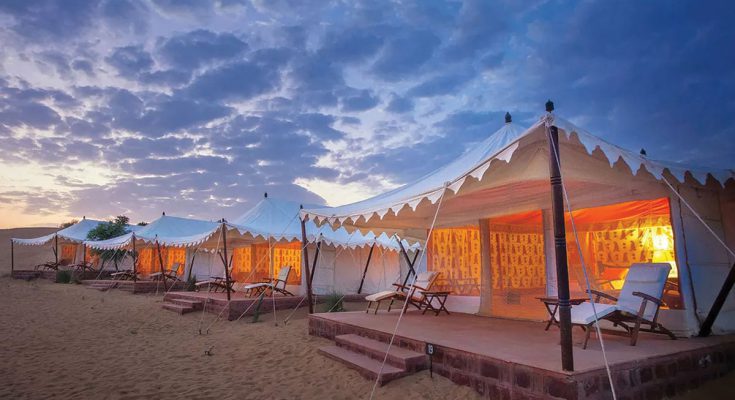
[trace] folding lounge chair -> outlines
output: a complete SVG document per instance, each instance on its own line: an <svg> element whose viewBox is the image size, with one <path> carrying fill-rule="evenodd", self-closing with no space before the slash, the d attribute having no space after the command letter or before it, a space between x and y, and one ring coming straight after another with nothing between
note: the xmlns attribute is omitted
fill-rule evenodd
<svg viewBox="0 0 735 400"><path fill-rule="evenodd" d="M52 261L49 261L44 263L36 265L34 268L36 271L41 270L58 270L60 264L56 262Z"/></svg>
<svg viewBox="0 0 735 400"><path fill-rule="evenodd" d="M287 281L292 268L291 266L286 266L281 268L276 279L267 279L262 282L246 285L242 288L248 296L255 297L268 290L280 293L287 296L295 296L286 289Z"/></svg>
<svg viewBox="0 0 735 400"><path fill-rule="evenodd" d="M49 261L41 264L36 265L34 268L36 270L51 270L58 271L60 267L69 265L72 261L68 259L61 259L57 262L53 261Z"/></svg>
<svg viewBox="0 0 735 400"><path fill-rule="evenodd" d="M127 269L129 270L124 270L116 272L110 274L110 277L114 280L133 280L134 277L140 280L139 273L135 272L131 269Z"/></svg>
<svg viewBox="0 0 735 400"><path fill-rule="evenodd" d="M195 285L197 291L201 290L201 287L208 286L208 291L217 293L220 289L221 291L226 292L228 287L227 281L224 277L210 277L209 279L204 281L198 282ZM234 285L237 281L231 278L230 277L229 284L229 288L231 292L235 292Z"/></svg>
<svg viewBox="0 0 735 400"><path fill-rule="evenodd" d="M394 290L388 290L376 293L365 297L368 302L366 313L370 311L372 304L376 303L374 314L377 314L381 301L391 299L388 309L389 312L395 300L405 300L408 296L410 304L420 309L425 306L426 299L422 292L431 290L439 276L439 272L432 271L428 272L419 273L413 286L406 286L396 283L392 284L397 288Z"/></svg>
<svg viewBox="0 0 735 400"><path fill-rule="evenodd" d="M676 339L674 334L657 322L659 310L663 303L661 299L671 266L667 263L650 263L646 264L633 264L630 268L618 298L605 293L594 290L588 292L596 296L593 309L593 303L584 303L571 307L572 324L581 327L585 332L585 338L583 348L586 348L591 332L594 328L596 311L598 320L608 320L616 326L621 326L631 338L630 345L635 346L640 331L666 334L672 339ZM601 298L614 302L613 304L599 302Z"/></svg>
<svg viewBox="0 0 735 400"><path fill-rule="evenodd" d="M87 271L94 272L98 272L96 268L92 265L94 264L85 261L81 262L70 265L70 267L74 269L75 271L82 272L82 273Z"/></svg>
<svg viewBox="0 0 735 400"><path fill-rule="evenodd" d="M148 277L154 281L160 280L163 278L170 279L176 281L180 280L179 273L181 268L181 264L177 262L178 263L174 263L171 269L167 269L162 272L153 273Z"/></svg>

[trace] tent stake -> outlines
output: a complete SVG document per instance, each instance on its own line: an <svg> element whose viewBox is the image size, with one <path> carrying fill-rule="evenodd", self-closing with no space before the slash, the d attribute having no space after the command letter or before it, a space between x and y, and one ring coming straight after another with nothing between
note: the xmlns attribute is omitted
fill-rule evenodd
<svg viewBox="0 0 735 400"><path fill-rule="evenodd" d="M320 250L321 244L321 240L317 242L317 244L314 259L312 263L311 273L310 280L310 286L313 286L313 281L317 264L317 261L319 257Z"/></svg>
<svg viewBox="0 0 735 400"><path fill-rule="evenodd" d="M548 131L549 150L552 216L555 245L555 260L557 276L558 308L559 316L560 336L562 368L566 371L574 371L572 340L571 311L566 241L563 188L560 165L558 127L551 125ZM554 109L553 102L549 101L546 104L546 110L549 117Z"/></svg>
<svg viewBox="0 0 735 400"><path fill-rule="evenodd" d="M223 248L224 254L223 263L225 270L225 282L227 294L228 303L231 299L231 290L230 283L229 266L227 262L228 259L227 254L227 233L226 228L225 221L223 218L221 228L223 232Z"/></svg>
<svg viewBox="0 0 735 400"><path fill-rule="evenodd" d="M304 218L299 218L301 223L302 242L302 264L304 268L305 275L307 286L307 299L309 311L309 314L313 314L314 310L312 298L311 273L309 268L308 255L306 228L305 223L306 223ZM303 205L299 207L303 210Z"/></svg>
<svg viewBox="0 0 735 400"><path fill-rule="evenodd" d="M160 245L160 243L156 239L156 243L159 261L160 270L161 274L161 278L163 281L164 288L164 292L168 292L167 286L165 273L163 263Z"/></svg>
<svg viewBox="0 0 735 400"><path fill-rule="evenodd" d="M712 327L724 304L735 282L735 262L731 268L720 291L700 329L698 336L703 337L709 336L711 333Z"/></svg>
<svg viewBox="0 0 735 400"><path fill-rule="evenodd" d="M371 246L370 249L365 266L362 276L359 288L358 289L357 293L360 294L363 288L364 280L366 276L366 274L368 270L373 253L375 245L375 241Z"/></svg>

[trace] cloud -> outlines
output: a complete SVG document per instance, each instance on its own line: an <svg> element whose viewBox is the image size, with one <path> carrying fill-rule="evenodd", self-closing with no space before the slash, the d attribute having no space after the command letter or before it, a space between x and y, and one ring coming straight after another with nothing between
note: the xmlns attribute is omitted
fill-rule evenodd
<svg viewBox="0 0 735 400"><path fill-rule="evenodd" d="M390 39L376 61L372 69L375 75L382 79L389 81L393 81L413 75L417 74L419 68L431 58L440 43L439 39L433 32L426 30L408 30L399 33Z"/></svg>
<svg viewBox="0 0 735 400"><path fill-rule="evenodd" d="M279 71L248 61L243 61L210 70L195 79L189 86L184 89L185 94L194 98L209 101L246 100L275 90L280 85L280 76Z"/></svg>
<svg viewBox="0 0 735 400"><path fill-rule="evenodd" d="M399 96L394 93L391 95L391 99L387 107L387 110L393 113L400 114L409 112L414 110L414 103L412 99L404 97Z"/></svg>
<svg viewBox="0 0 735 400"><path fill-rule="evenodd" d="M14 19L10 27L17 35L30 40L43 40L75 37L82 31L88 28L93 18L98 2L83 0L71 0L62 2L51 0L41 0L37 1L8 1L0 2L0 11Z"/></svg>
<svg viewBox="0 0 735 400"><path fill-rule="evenodd" d="M380 99L368 90L360 90L355 93L342 98L340 101L341 106L340 109L344 112L351 112L366 111L377 106Z"/></svg>
<svg viewBox="0 0 735 400"><path fill-rule="evenodd" d="M444 74L433 77L411 88L407 93L407 97L430 97L455 93L466 83L474 77L474 74L465 72L458 72L456 73Z"/></svg>
<svg viewBox="0 0 735 400"><path fill-rule="evenodd" d="M121 76L128 78L134 78L143 72L150 70L154 64L152 56L139 45L127 46L115 48L111 55L104 60L116 69Z"/></svg>
<svg viewBox="0 0 735 400"><path fill-rule="evenodd" d="M199 29L187 33L163 39L159 45L158 52L163 60L175 68L189 70L196 69L204 65L230 59L242 54L248 49L248 45L238 37L230 33L217 33L203 29Z"/></svg>

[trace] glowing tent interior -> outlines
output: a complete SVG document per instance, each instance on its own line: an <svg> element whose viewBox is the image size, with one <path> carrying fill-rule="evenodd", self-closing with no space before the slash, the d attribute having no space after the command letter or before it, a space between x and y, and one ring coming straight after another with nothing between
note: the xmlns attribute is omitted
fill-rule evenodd
<svg viewBox="0 0 735 400"><path fill-rule="evenodd" d="M373 198L339 207L305 209L301 215L316 222L363 232L394 233L426 243L428 257L418 268L441 271L440 287L453 291L448 303L450 310L493 316L537 320L546 317L546 311L536 297L556 294L556 274L551 217L551 199L549 181L549 149L546 133L547 122L559 127L561 165L568 205L573 210L574 230L566 213L567 243L571 294L580 294L586 286L582 277L582 259L590 276L591 286L610 291L618 291L631 263L643 261L664 261L672 264L661 321L682 336L696 334L702 320L711 307L716 293L734 260L682 202L684 198L731 248L735 247L735 176L731 170L709 170L654 160L611 144L552 114L548 114L528 129L519 129L511 121L455 161L409 184ZM715 325L715 332L735 332L735 294L731 293Z"/></svg>

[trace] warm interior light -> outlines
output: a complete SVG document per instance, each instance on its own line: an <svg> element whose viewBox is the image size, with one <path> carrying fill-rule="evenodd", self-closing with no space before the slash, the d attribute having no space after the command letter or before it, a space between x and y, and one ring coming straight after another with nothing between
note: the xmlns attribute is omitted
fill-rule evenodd
<svg viewBox="0 0 735 400"><path fill-rule="evenodd" d="M670 278L678 278L678 269L675 261L673 258L673 232L669 229L663 229L661 226L656 228L652 228L650 232L651 245L653 249L652 262L668 262L672 267L669 273Z"/></svg>

